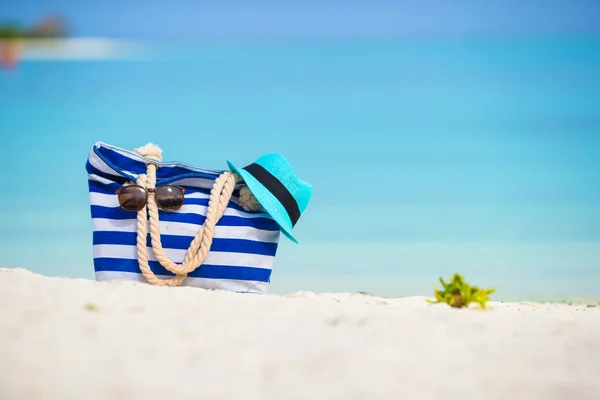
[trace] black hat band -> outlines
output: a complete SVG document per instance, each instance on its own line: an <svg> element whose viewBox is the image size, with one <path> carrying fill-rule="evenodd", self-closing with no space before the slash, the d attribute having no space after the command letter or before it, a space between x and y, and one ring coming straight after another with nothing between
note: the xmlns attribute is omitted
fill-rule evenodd
<svg viewBox="0 0 600 400"><path fill-rule="evenodd" d="M292 223L293 228L300 217L300 211L296 200L288 190L278 179L262 166L256 163L253 163L243 168L272 193L285 209L290 218Z"/></svg>

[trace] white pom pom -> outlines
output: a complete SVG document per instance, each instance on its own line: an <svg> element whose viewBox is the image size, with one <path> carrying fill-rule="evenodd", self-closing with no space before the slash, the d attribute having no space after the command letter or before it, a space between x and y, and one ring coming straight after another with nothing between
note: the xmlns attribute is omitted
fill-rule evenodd
<svg viewBox="0 0 600 400"><path fill-rule="evenodd" d="M261 211L262 207L247 186L241 186L239 193L240 193L239 200L240 206L245 210L249 212L256 211Z"/></svg>
<svg viewBox="0 0 600 400"><path fill-rule="evenodd" d="M152 143L147 143L147 144L141 147L135 149L135 152L139 154L144 157L155 159L155 160L160 161L162 160L162 150L159 146Z"/></svg>

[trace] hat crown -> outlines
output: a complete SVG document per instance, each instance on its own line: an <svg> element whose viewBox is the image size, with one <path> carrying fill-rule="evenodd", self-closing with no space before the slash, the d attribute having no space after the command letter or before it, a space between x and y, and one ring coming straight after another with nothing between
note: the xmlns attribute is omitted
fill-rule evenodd
<svg viewBox="0 0 600 400"><path fill-rule="evenodd" d="M239 174L256 199L270 216L275 220L285 235L294 242L299 243L292 233L294 226L309 204L313 189L309 183L300 179L295 172L289 161L280 153L269 153L261 156L252 163L242 168L237 168L229 159L227 162L231 171Z"/></svg>
<svg viewBox="0 0 600 400"><path fill-rule="evenodd" d="M306 209L312 195L313 188L309 183L302 180L298 177L290 162L280 153L268 153L258 158L255 163L261 166L282 183L294 198L298 204L298 207L301 213Z"/></svg>

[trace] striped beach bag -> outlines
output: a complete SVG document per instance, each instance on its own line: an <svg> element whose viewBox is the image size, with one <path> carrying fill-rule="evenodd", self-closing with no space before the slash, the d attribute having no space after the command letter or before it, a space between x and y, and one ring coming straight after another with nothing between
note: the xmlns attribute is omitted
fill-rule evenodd
<svg viewBox="0 0 600 400"><path fill-rule="evenodd" d="M278 154L269 154L243 168L238 168L228 160L229 170L215 170L203 169L179 162L162 162L162 149L150 143L132 152L97 141L90 151L86 166L88 177L93 234L93 260L97 280L134 280L162 286L194 286L203 288L262 294L268 291L275 257L281 233L297 243L291 231L308 204L313 187L298 178L285 158Z"/></svg>

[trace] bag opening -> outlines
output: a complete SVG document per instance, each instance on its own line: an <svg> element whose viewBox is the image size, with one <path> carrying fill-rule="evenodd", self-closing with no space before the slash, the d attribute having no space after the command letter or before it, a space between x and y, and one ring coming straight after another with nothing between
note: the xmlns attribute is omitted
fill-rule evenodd
<svg viewBox="0 0 600 400"><path fill-rule="evenodd" d="M127 180L135 181L138 175L146 173L148 163L153 163L158 166L157 175L157 183L164 184L173 183L186 180L194 179L198 179L213 181L226 170L206 169L200 168L180 162L159 162L142 156L133 151L120 148L101 142L96 142L92 148L93 154L97 156L100 162L105 166ZM106 171L106 168L101 168L90 164L87 172ZM89 171L94 168L97 171Z"/></svg>

